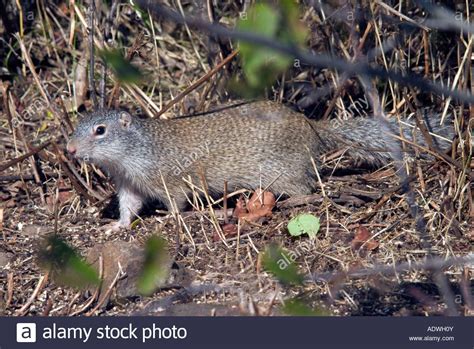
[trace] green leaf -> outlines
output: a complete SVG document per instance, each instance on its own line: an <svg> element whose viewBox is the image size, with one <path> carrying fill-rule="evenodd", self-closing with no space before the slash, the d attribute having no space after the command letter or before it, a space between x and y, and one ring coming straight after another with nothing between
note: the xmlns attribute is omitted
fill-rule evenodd
<svg viewBox="0 0 474 349"><path fill-rule="evenodd" d="M259 88L274 80L276 75L285 69L289 64L291 60L289 57L275 52L267 48L256 45L250 42L239 41L240 56L242 60L244 75L249 85L254 88ZM241 18L237 26L239 30L244 31L251 32L271 38L276 37L281 17L276 9L267 4L259 3L249 9L248 16Z"/></svg>
<svg viewBox="0 0 474 349"><path fill-rule="evenodd" d="M286 252L281 248L274 245L270 245L265 251L262 259L263 265L265 269L273 274L282 284L289 285L301 285L304 280L303 276L298 273L297 268L294 262L293 258L291 258L290 254Z"/></svg>
<svg viewBox="0 0 474 349"><path fill-rule="evenodd" d="M324 309L313 309L302 301L302 300L294 298L290 298L292 299L285 300L283 305L282 310L285 314L296 316L327 316L331 314Z"/></svg>
<svg viewBox="0 0 474 349"><path fill-rule="evenodd" d="M254 33L258 35L270 38L283 43L297 47L303 43L307 35L307 30L300 21L298 7L294 0L283 0L277 4L273 5L265 3L258 3L251 7L246 14L242 15L236 27L241 31ZM233 82L234 91L241 94L242 90L246 96L259 94L267 86L273 83L279 74L283 73L288 68L292 61L291 56L274 51L270 48L255 44L251 42L239 41L240 57L242 65L243 75L247 84L247 88Z"/></svg>
<svg viewBox="0 0 474 349"><path fill-rule="evenodd" d="M239 30L247 31L251 31L260 34L264 36L272 37L276 32L278 28L278 23L279 19L278 12L273 8L269 5L264 3L257 3L249 9L248 16L245 16L240 19L237 26ZM249 43L245 42L243 47L254 46L254 44Z"/></svg>
<svg viewBox="0 0 474 349"><path fill-rule="evenodd" d="M299 236L303 234L307 234L311 239L314 239L320 227L320 222L319 218L311 214L300 214L289 221L288 226L288 230L291 236Z"/></svg>
<svg viewBox="0 0 474 349"><path fill-rule="evenodd" d="M120 82L125 83L136 83L140 82L144 78L140 71L124 58L120 50L115 49L113 50L103 50L98 53L102 58L112 69L116 77Z"/></svg>
<svg viewBox="0 0 474 349"><path fill-rule="evenodd" d="M166 247L166 241L158 236L152 236L145 242L145 260L139 277L137 283L137 287L140 293L144 295L151 295L156 289L164 284L167 278L169 269L169 258Z"/></svg>
<svg viewBox="0 0 474 349"><path fill-rule="evenodd" d="M302 45L305 41L308 35L308 28L300 21L299 10L297 3L293 0L280 0L279 4L281 8L281 12L285 14L284 19L286 23L284 25L286 29L282 31L282 36L286 42L293 43L295 46Z"/></svg>
<svg viewBox="0 0 474 349"><path fill-rule="evenodd" d="M76 251L60 238L55 235L45 238L38 254L38 261L41 268L50 273L56 282L68 286L80 288L84 288L92 285L96 285L100 282L97 271L83 260Z"/></svg>

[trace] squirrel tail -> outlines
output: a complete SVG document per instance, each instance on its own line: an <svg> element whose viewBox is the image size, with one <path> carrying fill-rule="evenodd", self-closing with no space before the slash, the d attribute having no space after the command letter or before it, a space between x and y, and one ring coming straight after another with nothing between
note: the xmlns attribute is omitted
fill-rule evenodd
<svg viewBox="0 0 474 349"><path fill-rule="evenodd" d="M417 126L415 120L401 121L394 119L368 118L357 117L346 121L332 120L322 130L318 129L319 136L327 152L336 149L344 149L344 155L353 160L357 166L363 164L376 167L380 167L394 161L403 159L403 154L414 155L416 147L421 156L426 158L430 157L426 151L428 147L424 134ZM441 124L441 115L434 114L424 116L424 125L431 136L432 144L437 150L444 151L450 147L454 134L451 115Z"/></svg>

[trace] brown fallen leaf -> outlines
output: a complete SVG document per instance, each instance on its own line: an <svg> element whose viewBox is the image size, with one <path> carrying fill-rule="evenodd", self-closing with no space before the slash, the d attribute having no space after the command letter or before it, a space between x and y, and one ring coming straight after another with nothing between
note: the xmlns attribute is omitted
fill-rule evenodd
<svg viewBox="0 0 474 349"><path fill-rule="evenodd" d="M376 249L379 245L379 243L371 238L372 236L368 229L362 226L359 226L351 243L351 248L355 251L359 250L362 246L363 244L365 249L370 251Z"/></svg>
<svg viewBox="0 0 474 349"><path fill-rule="evenodd" d="M245 201L243 196L240 196L238 200L237 201L235 209L233 210L232 217L237 218L237 220L240 216L241 215L248 212L246 208L246 206Z"/></svg>
<svg viewBox="0 0 474 349"><path fill-rule="evenodd" d="M264 191L261 189L257 189L252 195L248 201L244 203L244 201L240 199L237 203L236 208L234 211L233 216L239 219L251 222L257 221L261 218L266 217L270 217L272 214L272 210L275 206L276 199L273 193Z"/></svg>
<svg viewBox="0 0 474 349"><path fill-rule="evenodd" d="M264 191L259 188L254 193L249 200L247 204L247 209L248 207L249 212L254 212L259 211L263 208L270 209L270 211L274 208L276 200L274 194L270 192Z"/></svg>

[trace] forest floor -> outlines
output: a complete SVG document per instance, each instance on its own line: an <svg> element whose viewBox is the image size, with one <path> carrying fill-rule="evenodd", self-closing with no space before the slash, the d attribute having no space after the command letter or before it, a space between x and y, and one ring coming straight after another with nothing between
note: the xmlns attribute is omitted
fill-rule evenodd
<svg viewBox="0 0 474 349"><path fill-rule="evenodd" d="M473 151L459 148L451 154L460 167L443 160L417 160L407 165L411 179L411 191L420 212L414 218L393 165L380 169L354 169L340 157L322 156L321 182L315 184L315 194L306 197L278 199L271 214L249 223L232 221L232 210L217 205L179 214L150 209L133 228L115 233L100 228L118 216L114 188L100 170L72 159L65 151L67 139L78 119L77 110L91 110L93 104L87 90L87 37L82 20L76 21L73 41L69 40L71 9L61 1L39 9L41 15L21 39L22 45L17 45L2 80L2 108L0 112L0 229L0 314L5 315L248 315L298 314L298 310L283 307L296 299L316 313L341 316L356 315L442 315L447 309L446 299L452 299L458 312L472 316L473 269L465 265L430 267L427 258L431 255L436 263L472 254L474 209L470 176L473 164L461 154ZM108 104L149 115L154 112L144 94L160 109L224 57L217 44L201 33L188 33L183 27L167 21L156 22L156 41L150 40L149 27L137 18L129 5L121 4L112 29L116 46L123 48L131 60L149 79L136 85L119 85L110 72L106 80ZM338 118L344 104L347 109L365 93L354 77L340 94L315 97L310 92L328 84L333 89L337 78L331 70L304 67L294 69L266 92L265 98L286 104L313 118L323 115L335 98L338 104L331 114ZM102 254L102 289L80 290L57 283L52 273L39 267L38 254L46 237L57 235L90 261ZM126 279L133 280L139 258L138 254L148 237L156 234L165 239L170 259L170 272L165 285L150 296L142 296ZM208 109L234 97L227 92L225 83L239 67L235 61L168 111L167 117ZM317 53L333 43L336 54L349 48L349 39L335 35L343 24L324 22L313 10L303 7L304 22L312 31L309 45ZM277 245L287 252L280 259L291 257L299 273L306 276L304 284L291 286L280 283L263 265L262 254L270 245ZM462 66L464 47L461 40L456 41L458 55L451 56L443 38L430 37L428 45L437 62L429 77L439 74L450 80ZM386 85L379 90L385 107L404 116L410 114L404 99L415 100L417 93ZM310 213L320 219L320 228L315 238L290 236L287 222L302 213ZM408 62L413 70L426 68L421 31L411 36L405 50L415 53ZM369 36L366 45L375 45L377 34L384 39L393 33L395 25L382 20L383 7L373 13L381 24L381 32L368 27ZM217 10L225 23L234 23L240 10L232 1ZM467 139L466 122L469 111L453 104L452 110L459 113L460 136ZM221 238L218 233L225 228L228 218L235 229ZM429 99L420 94L422 107L431 106ZM9 48L2 45L2 59L6 61ZM80 3L75 11L84 15L86 10ZM442 110L444 104L437 99L435 109ZM100 59L96 60L96 73L101 73ZM437 275L448 282L443 289ZM389 68L396 63L387 54ZM227 199L234 207L237 196ZM425 227L421 229L416 220L425 222ZM120 276L119 265L127 274ZM103 28L103 17L96 32Z"/></svg>

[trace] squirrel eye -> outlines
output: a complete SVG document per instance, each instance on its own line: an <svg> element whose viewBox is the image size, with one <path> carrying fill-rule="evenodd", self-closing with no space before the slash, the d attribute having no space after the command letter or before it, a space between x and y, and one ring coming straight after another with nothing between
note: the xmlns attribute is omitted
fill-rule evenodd
<svg viewBox="0 0 474 349"><path fill-rule="evenodd" d="M105 126L99 125L101 126L97 126L95 130L95 135L102 135L104 134L106 129Z"/></svg>

